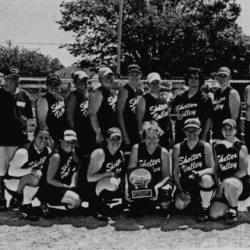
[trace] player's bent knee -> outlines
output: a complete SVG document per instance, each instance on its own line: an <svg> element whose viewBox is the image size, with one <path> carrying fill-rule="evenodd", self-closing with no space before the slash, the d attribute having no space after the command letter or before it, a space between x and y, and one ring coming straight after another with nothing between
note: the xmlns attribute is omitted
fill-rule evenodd
<svg viewBox="0 0 250 250"><path fill-rule="evenodd" d="M209 188L213 186L214 186L214 181L211 175L203 175L200 180L200 186L205 188Z"/></svg>

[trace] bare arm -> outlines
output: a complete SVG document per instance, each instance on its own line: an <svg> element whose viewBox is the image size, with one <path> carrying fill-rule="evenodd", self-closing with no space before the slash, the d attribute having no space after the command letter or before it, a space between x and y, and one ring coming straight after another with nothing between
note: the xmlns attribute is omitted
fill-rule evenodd
<svg viewBox="0 0 250 250"><path fill-rule="evenodd" d="M155 186L155 189L158 189L165 185L169 178L170 174L170 156L168 151L164 148L162 148L161 158L162 162L162 178L159 183L158 182Z"/></svg>
<svg viewBox="0 0 250 250"><path fill-rule="evenodd" d="M128 169L131 168L137 167L138 163L138 149L139 145L137 144L135 144L132 149L130 156L128 167Z"/></svg>
<svg viewBox="0 0 250 250"><path fill-rule="evenodd" d="M240 109L240 97L237 91L236 90L232 90L230 93L229 98L229 105L231 114L231 118L235 120L238 118Z"/></svg>
<svg viewBox="0 0 250 250"><path fill-rule="evenodd" d="M172 166L173 168L172 173L175 184L179 192L183 192L183 189L180 183L180 179L179 174L180 174L179 163L180 145L180 143L179 143L175 145L173 149L172 158Z"/></svg>
<svg viewBox="0 0 250 250"><path fill-rule="evenodd" d="M75 115L75 111L77 102L77 99L75 95L69 95L67 98L65 103L66 107L66 112L67 122L69 126L70 129L74 130L75 128L74 119Z"/></svg>
<svg viewBox="0 0 250 250"><path fill-rule="evenodd" d="M72 177L71 186L77 186L78 182L78 180L79 172L82 166L82 164L79 158L75 152L74 152L73 156L73 160L76 166L76 170L73 174Z"/></svg>
<svg viewBox="0 0 250 250"><path fill-rule="evenodd" d="M118 120L120 127L121 128L125 143L128 145L130 145L130 143L126 129L124 120L123 115L127 98L128 98L128 93L127 89L124 88L119 92L117 101L116 106Z"/></svg>
<svg viewBox="0 0 250 250"><path fill-rule="evenodd" d="M199 173L199 176L202 176L206 174L213 175L214 175L214 161L212 147L209 143L205 143L204 150L205 156L205 160L206 168L200 171L196 171Z"/></svg>
<svg viewBox="0 0 250 250"><path fill-rule="evenodd" d="M101 168L103 163L105 159L105 157L104 153L102 149L96 149L91 155L90 163L88 167L87 176L88 183L89 182L97 182L107 177L114 177L114 173L112 171L110 172L98 173Z"/></svg>
<svg viewBox="0 0 250 250"><path fill-rule="evenodd" d="M45 98L41 97L38 101L37 103L36 110L36 115L37 123L40 128L47 128L48 130L48 127L46 123L47 116L48 112L49 109L47 100Z"/></svg>
<svg viewBox="0 0 250 250"><path fill-rule="evenodd" d="M248 164L248 151L245 145L243 145L240 150L239 155L239 170L233 174L233 177L239 178L239 179L246 175L247 174Z"/></svg>
<svg viewBox="0 0 250 250"><path fill-rule="evenodd" d="M89 104L89 113L91 124L96 134L96 142L99 144L101 144L103 140L103 135L102 135L98 120L97 114L102 102L103 97L101 91L97 89L90 97Z"/></svg>
<svg viewBox="0 0 250 250"><path fill-rule="evenodd" d="M56 179L55 180L56 173L57 173L60 162L60 155L58 154L53 154L49 160L49 164L47 172L47 182L52 185L59 188L71 189L72 187L61 182Z"/></svg>
<svg viewBox="0 0 250 250"><path fill-rule="evenodd" d="M138 124L138 130L140 133L142 129L142 125L143 119L145 115L146 107L146 103L144 97L142 97L137 105L136 110L136 116Z"/></svg>
<svg viewBox="0 0 250 250"><path fill-rule="evenodd" d="M205 125L202 131L202 133L201 140L205 141L207 140L207 136L209 132L212 122L212 119L210 118L208 118L205 123Z"/></svg>

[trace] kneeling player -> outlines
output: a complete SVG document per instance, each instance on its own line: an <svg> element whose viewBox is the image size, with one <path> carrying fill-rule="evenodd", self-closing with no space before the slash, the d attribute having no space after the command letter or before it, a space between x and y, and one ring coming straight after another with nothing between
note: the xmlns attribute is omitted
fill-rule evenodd
<svg viewBox="0 0 250 250"><path fill-rule="evenodd" d="M122 197L121 191L122 193L121 187L124 182L124 157L122 151L119 149L121 145L122 141L122 137L121 132L119 128L114 127L107 130L106 139L106 143L104 143L103 147L93 151L90 158L90 162L87 173L87 179L89 183L89 187L91 194L89 204L93 217L99 220L108 221L107 212L107 200L114 198L118 196Z"/></svg>
<svg viewBox="0 0 250 250"><path fill-rule="evenodd" d="M200 222L208 221L208 209L214 188L214 182L212 176L214 172L214 164L212 148L209 143L199 140L199 135L201 131L201 124L198 118L190 118L185 121L183 130L187 138L182 142L175 145L173 149L173 176L177 189L175 195L175 207L179 210L189 207L189 211L194 212L197 216L197 221Z"/></svg>
<svg viewBox="0 0 250 250"><path fill-rule="evenodd" d="M250 195L250 178L247 173L248 163L248 152L246 146L242 142L238 140L235 136L237 132L237 127L235 121L232 119L227 119L223 121L222 128L222 133L225 139L225 140L219 142L214 146L215 150L216 158L215 178L217 186L217 191L210 210L210 215L212 219L217 219L226 215L227 214L226 223L230 224L238 221L238 210L237 212L238 201L247 199Z"/></svg>
<svg viewBox="0 0 250 250"><path fill-rule="evenodd" d="M144 122L143 126L143 131L142 136L143 142L139 144L134 145L131 154L128 168L128 172L130 173L129 169L140 169L144 168L146 173L146 169L151 169L150 171L152 175L151 180L153 184L153 191L154 195L148 198L143 196L139 198L137 197L131 197L131 193L128 189L127 196L127 200L129 201L130 209L130 216L137 217L142 214L145 210L155 208L160 205L160 213L162 216L169 217L169 210L172 200L173 181L170 175L170 158L168 150L164 148L159 145L160 137L164 132L163 132L156 121L151 121L149 122ZM143 173L141 170L142 176L135 176L137 180L132 181L133 177L128 176L128 182L132 182L136 185L136 182L140 182L137 186L141 185L148 181L143 177ZM147 184L144 189L147 190Z"/></svg>

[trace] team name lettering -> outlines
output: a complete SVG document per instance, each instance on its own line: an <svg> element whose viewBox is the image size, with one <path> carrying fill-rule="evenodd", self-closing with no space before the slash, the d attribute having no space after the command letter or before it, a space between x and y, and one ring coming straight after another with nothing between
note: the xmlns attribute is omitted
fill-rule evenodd
<svg viewBox="0 0 250 250"><path fill-rule="evenodd" d="M199 154L193 154L188 158L186 155L184 158L182 155L179 159L179 163L180 165L187 164L200 158L201 158L201 153L197 153Z"/></svg>
<svg viewBox="0 0 250 250"><path fill-rule="evenodd" d="M56 118L58 118L62 116L65 112L65 105L63 101L59 102L58 102L54 104L51 106L52 112Z"/></svg>
<svg viewBox="0 0 250 250"><path fill-rule="evenodd" d="M196 109L198 105L199 104L193 103L189 103L191 104L182 105L178 105L176 108L177 112L186 117L191 116L196 116Z"/></svg>
<svg viewBox="0 0 250 250"><path fill-rule="evenodd" d="M237 167L237 163L233 163L227 162L225 165L221 164L220 163L220 168L223 172L224 171L231 169L236 169Z"/></svg>
<svg viewBox="0 0 250 250"><path fill-rule="evenodd" d="M137 96L137 97L130 99L129 104L129 106L132 112L135 113L135 110L136 106L139 102L141 98L141 96Z"/></svg>
<svg viewBox="0 0 250 250"><path fill-rule="evenodd" d="M149 110L150 110L151 115L152 115L154 120L156 120L156 121L161 119L167 116L168 116L169 112L168 111L168 104L162 104L155 106L151 106Z"/></svg>
<svg viewBox="0 0 250 250"><path fill-rule="evenodd" d="M159 159L151 159L151 160L147 162L147 160L139 160L139 163L140 167L152 167L160 163L162 161Z"/></svg>
<svg viewBox="0 0 250 250"><path fill-rule="evenodd" d="M214 103L214 110L220 110L218 109L222 110L224 106L225 105L221 102L224 102L226 98L227 97L223 97L217 100L214 100L213 105Z"/></svg>
<svg viewBox="0 0 250 250"><path fill-rule="evenodd" d="M106 165L107 171L108 172L109 172L118 167L121 163L121 159L116 160L113 164L113 162L111 162Z"/></svg>
<svg viewBox="0 0 250 250"><path fill-rule="evenodd" d="M88 104L89 104L88 100L86 101L84 101L84 102L80 104L80 109L83 115L83 116L87 117L88 115Z"/></svg>
<svg viewBox="0 0 250 250"><path fill-rule="evenodd" d="M111 96L108 98L108 102L114 112L115 110L117 99L117 95L113 96Z"/></svg>
<svg viewBox="0 0 250 250"><path fill-rule="evenodd" d="M181 167L184 172L188 172L193 170L196 169L201 168L202 166L202 162L191 162L190 165L185 165L181 166Z"/></svg>
<svg viewBox="0 0 250 250"><path fill-rule="evenodd" d="M237 158L237 154L227 154L224 158L223 155L219 155L217 156L218 162L219 163L221 163L229 161Z"/></svg>
<svg viewBox="0 0 250 250"><path fill-rule="evenodd" d="M42 166L46 159L46 156L45 156L38 161L34 161L29 163L29 166L32 168L42 169L43 166Z"/></svg>
<svg viewBox="0 0 250 250"><path fill-rule="evenodd" d="M69 158L64 166L62 167L61 171L60 175L61 173L61 178L64 178L68 176L70 172L70 164L72 160L72 156L70 157Z"/></svg>

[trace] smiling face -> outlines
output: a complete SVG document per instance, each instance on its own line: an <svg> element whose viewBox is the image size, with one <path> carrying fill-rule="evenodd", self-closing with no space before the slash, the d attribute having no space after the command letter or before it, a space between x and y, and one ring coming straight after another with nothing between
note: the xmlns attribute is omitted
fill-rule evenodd
<svg viewBox="0 0 250 250"><path fill-rule="evenodd" d="M34 138L34 144L36 148L40 151L41 151L47 146L49 138L49 132L44 130L40 130Z"/></svg>
<svg viewBox="0 0 250 250"><path fill-rule="evenodd" d="M184 129L184 132L187 138L187 140L191 141L195 141L198 140L200 132L201 132L201 129L196 128L192 127L187 127L189 128Z"/></svg>
<svg viewBox="0 0 250 250"><path fill-rule="evenodd" d="M237 131L236 128L231 126L232 125L226 124L225 124L222 129L222 133L224 137L227 141L233 141Z"/></svg>
<svg viewBox="0 0 250 250"><path fill-rule="evenodd" d="M148 131L145 135L145 142L146 146L149 150L153 150L158 146L160 139L158 133L157 135L157 131Z"/></svg>
<svg viewBox="0 0 250 250"><path fill-rule="evenodd" d="M60 84L56 82L50 82L49 84L48 82L47 88L49 93L56 94L60 91Z"/></svg>
<svg viewBox="0 0 250 250"><path fill-rule="evenodd" d="M225 75L227 74L220 73L217 75L217 79L221 87L225 87L228 86L230 80L230 76Z"/></svg>
<svg viewBox="0 0 250 250"><path fill-rule="evenodd" d="M78 92L83 94L86 90L88 85L88 79L89 78L85 77L81 79L78 79L78 80L74 82L76 89Z"/></svg>
<svg viewBox="0 0 250 250"><path fill-rule="evenodd" d="M142 74L140 72L136 71L132 71L128 73L128 81L130 84L137 85L139 84Z"/></svg>
<svg viewBox="0 0 250 250"><path fill-rule="evenodd" d="M114 86L114 75L112 73L108 73L108 74L104 76L99 78L100 83L105 87L105 88L110 89Z"/></svg>
<svg viewBox="0 0 250 250"><path fill-rule="evenodd" d="M150 91L150 93L157 94L159 94L161 86L161 82L159 80L155 80L153 81L148 84Z"/></svg>
<svg viewBox="0 0 250 250"><path fill-rule="evenodd" d="M106 139L107 141L107 145L111 152L112 150L113 152L116 151L120 148L122 141L122 137L118 135L114 136L112 138L108 138Z"/></svg>

